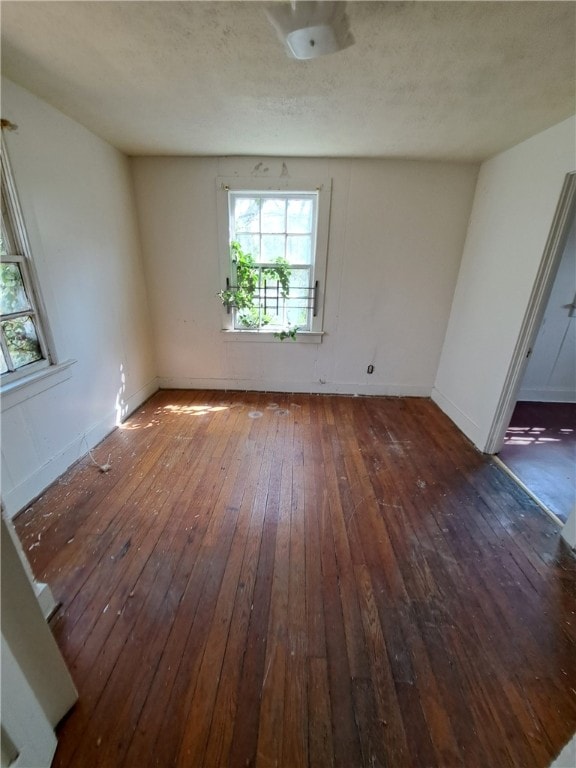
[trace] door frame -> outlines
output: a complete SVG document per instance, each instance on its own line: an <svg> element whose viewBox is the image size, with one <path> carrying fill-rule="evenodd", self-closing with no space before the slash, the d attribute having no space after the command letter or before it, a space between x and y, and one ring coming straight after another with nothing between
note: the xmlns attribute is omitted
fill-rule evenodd
<svg viewBox="0 0 576 768"><path fill-rule="evenodd" d="M484 453L495 454L501 449L515 406L529 356L542 322L544 314L566 243L573 217L576 212L576 171L566 174L542 258L524 317L508 371L489 432Z"/></svg>

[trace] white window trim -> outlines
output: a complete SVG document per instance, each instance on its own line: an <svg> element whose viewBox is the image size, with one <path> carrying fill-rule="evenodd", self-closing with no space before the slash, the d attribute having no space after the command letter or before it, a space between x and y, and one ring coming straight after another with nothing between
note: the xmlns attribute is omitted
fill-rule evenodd
<svg viewBox="0 0 576 768"><path fill-rule="evenodd" d="M1 182L5 191L4 195L6 210L16 243L21 253L4 257L5 262L20 262L22 269L23 277L37 320L37 331L43 355L43 359L4 374L0 377L0 394L7 394L36 383L35 390L40 386L40 391L58 382L59 376L46 386L37 383L68 368L74 361L59 362L54 352L54 345L49 328L45 307L38 286L38 281L26 228L3 134L1 140L2 161L1 166ZM20 402L37 392L23 393L19 397ZM7 410L3 401L1 410ZM13 401L13 394L8 400Z"/></svg>
<svg viewBox="0 0 576 768"><path fill-rule="evenodd" d="M3 263L18 264L25 292L30 303L29 314L35 318L35 326L42 358L14 370L2 374L2 389L11 382L24 378L30 373L51 366L50 355L44 336L42 318L39 312L36 300L36 294L33 281L30 274L29 263L24 255L17 253L4 255L0 258ZM0 343L7 363L9 352L3 338L0 338Z"/></svg>
<svg viewBox="0 0 576 768"><path fill-rule="evenodd" d="M324 334L323 321L330 215L332 178L306 179L297 179L250 177L218 177L216 181L217 189L218 241L219 254L221 289L226 287L226 278L230 276L230 251L229 206L228 191L261 192L265 193L284 192L318 193L317 208L316 241L314 268L314 281L318 281L318 291L316 297L316 316L312 318L311 330L307 331L299 331L294 339L287 339L282 342L273 335L277 332L271 329L249 330L234 329L232 315L222 308L222 330L226 335L226 341L247 341L290 343L320 343Z"/></svg>
<svg viewBox="0 0 576 768"><path fill-rule="evenodd" d="M238 342L281 343L290 344L295 342L304 343L321 343L323 337L326 332L304 331L298 331L294 339L285 339L283 342L275 336L276 331L270 330L265 328L261 330L247 329L222 329L225 342Z"/></svg>

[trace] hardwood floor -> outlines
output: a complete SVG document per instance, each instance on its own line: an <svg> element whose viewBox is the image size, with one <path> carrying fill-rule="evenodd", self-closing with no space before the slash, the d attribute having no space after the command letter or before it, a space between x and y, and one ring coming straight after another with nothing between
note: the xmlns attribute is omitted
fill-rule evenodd
<svg viewBox="0 0 576 768"><path fill-rule="evenodd" d="M188 768L321 766L416 768L544 768L576 731L576 563L551 520L496 465L477 452L429 400L163 390L94 451L101 464L110 456L111 470L104 475L87 458L71 469L17 520L17 528L37 577L48 582L63 605L51 624L80 692L79 702L60 727L54 767L183 766Z"/></svg>
<svg viewBox="0 0 576 768"><path fill-rule="evenodd" d="M542 502L564 522L576 504L576 403L517 402L499 457L537 498Z"/></svg>

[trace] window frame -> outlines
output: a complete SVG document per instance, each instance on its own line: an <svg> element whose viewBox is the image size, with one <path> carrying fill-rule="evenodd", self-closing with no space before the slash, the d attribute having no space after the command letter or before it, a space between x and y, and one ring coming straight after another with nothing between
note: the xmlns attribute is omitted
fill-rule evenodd
<svg viewBox="0 0 576 768"><path fill-rule="evenodd" d="M226 280L231 278L232 270L230 247L230 226L231 216L230 193L253 195L258 193L267 196L290 194L317 195L314 251L310 272L310 284L311 288L317 282L315 301L316 314L312 316L309 330L299 330L294 341L309 342L320 342L324 331L323 327L325 287L328 247L332 178L310 179L272 179L260 177L217 177L217 191L218 240L221 288L226 288ZM222 311L222 329L227 335L227 340L268 341L275 341L278 330L265 327L257 329L234 329L233 312L228 312L224 305Z"/></svg>
<svg viewBox="0 0 576 768"><path fill-rule="evenodd" d="M14 248L16 252L0 256L1 263L15 263L19 266L25 291L32 308L25 313L33 318L42 357L41 359L0 374L0 391L4 392L9 387L53 367L55 362L51 347L46 316L40 294L28 237L3 135L1 146L0 178L2 203L2 220L7 246ZM5 354L5 341L0 333L0 344Z"/></svg>

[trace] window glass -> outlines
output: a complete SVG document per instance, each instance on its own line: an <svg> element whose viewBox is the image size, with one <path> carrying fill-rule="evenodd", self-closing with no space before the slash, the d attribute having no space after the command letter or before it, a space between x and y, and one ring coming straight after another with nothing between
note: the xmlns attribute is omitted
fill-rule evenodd
<svg viewBox="0 0 576 768"><path fill-rule="evenodd" d="M0 264L0 371L2 375L2 385L20 377L20 370L35 363L34 370L49 365L48 353L44 341L44 336L39 312L35 302L35 290L32 282L33 276L24 225L5 149L3 143L1 185L1 250L2 260ZM22 371L22 375L28 374L28 370Z"/></svg>
<svg viewBox="0 0 576 768"><path fill-rule="evenodd" d="M251 197L241 197L235 199L234 216L234 222L235 230L237 234L245 232L260 232L260 199Z"/></svg>
<svg viewBox="0 0 576 768"><path fill-rule="evenodd" d="M288 201L287 210L287 225L286 229L288 233L311 233L313 224L313 207L312 200L308 199L292 199Z"/></svg>
<svg viewBox="0 0 576 768"><path fill-rule="evenodd" d="M275 262L277 259L281 259L285 257L285 239L284 235L262 235L261 242L261 256L260 261L263 263Z"/></svg>
<svg viewBox="0 0 576 768"><path fill-rule="evenodd" d="M13 364L16 369L42 359L42 353L35 325L31 316L23 316L14 319L2 321L2 327L3 335Z"/></svg>
<svg viewBox="0 0 576 768"><path fill-rule="evenodd" d="M240 244L244 252L251 254L256 261L261 261L260 236L259 234L254 235L250 234L237 234L237 240Z"/></svg>
<svg viewBox="0 0 576 768"><path fill-rule="evenodd" d="M241 329L257 329L265 327L271 331L295 326L306 331L310 328L313 304L313 288L312 281L314 254L315 202L317 197L313 194L281 193L269 193L249 196L241 192L231 192L229 198L232 215L230 226L230 241L238 243L243 253L240 258L253 265L248 271L256 286L251 306L233 308L234 327ZM286 296L275 265L283 265L284 272L288 277L288 291ZM234 280L238 283L246 273L236 265Z"/></svg>
<svg viewBox="0 0 576 768"><path fill-rule="evenodd" d="M290 264L311 264L312 254L312 240L310 236L302 235L290 235L287 237L286 250L286 257Z"/></svg>
<svg viewBox="0 0 576 768"><path fill-rule="evenodd" d="M286 231L286 199L263 199L261 207L261 232L272 233L282 233Z"/></svg>
<svg viewBox="0 0 576 768"><path fill-rule="evenodd" d="M0 313L3 315L18 312L30 310L31 306L25 291L23 279L19 264L15 263L2 263L0 266Z"/></svg>
<svg viewBox="0 0 576 768"><path fill-rule="evenodd" d="M331 185L331 179L312 180L278 179L279 189L269 186L269 179L261 180L265 187L259 187L259 179L221 178L217 179L222 288L218 294L223 304L223 328L227 330L260 330L292 336L295 330L321 334L323 330L324 281L326 272Z"/></svg>
<svg viewBox="0 0 576 768"><path fill-rule="evenodd" d="M309 282L309 270L305 269L293 269L290 282L290 291L291 303L286 306L285 323L294 326L302 327L306 325L308 321L310 299Z"/></svg>

